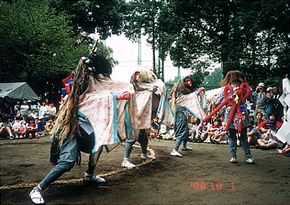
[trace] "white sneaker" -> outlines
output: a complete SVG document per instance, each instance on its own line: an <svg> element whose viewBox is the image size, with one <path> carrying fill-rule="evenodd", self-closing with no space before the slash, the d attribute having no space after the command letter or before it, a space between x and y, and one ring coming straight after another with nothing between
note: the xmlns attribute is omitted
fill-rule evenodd
<svg viewBox="0 0 290 205"><path fill-rule="evenodd" d="M142 153L140 157L141 159L146 160L154 160L157 159L153 156L145 154Z"/></svg>
<svg viewBox="0 0 290 205"><path fill-rule="evenodd" d="M247 164L254 164L255 162L256 161L252 158L248 158L246 161Z"/></svg>
<svg viewBox="0 0 290 205"><path fill-rule="evenodd" d="M91 182L102 183L106 183L106 180L103 178L98 176L94 176L87 173L85 173L85 178L83 179L87 182Z"/></svg>
<svg viewBox="0 0 290 205"><path fill-rule="evenodd" d="M237 163L237 161L236 157L232 157L230 160L231 163Z"/></svg>
<svg viewBox="0 0 290 205"><path fill-rule="evenodd" d="M177 151L175 149L169 154L172 156L178 157L182 157L182 154L181 154Z"/></svg>
<svg viewBox="0 0 290 205"><path fill-rule="evenodd" d="M136 165L132 163L127 160L124 160L121 164L121 166L128 169L132 169L136 167Z"/></svg>
<svg viewBox="0 0 290 205"><path fill-rule="evenodd" d="M34 204L43 204L45 203L43 198L40 192L41 191L39 191L34 188L33 188L29 195L31 199Z"/></svg>

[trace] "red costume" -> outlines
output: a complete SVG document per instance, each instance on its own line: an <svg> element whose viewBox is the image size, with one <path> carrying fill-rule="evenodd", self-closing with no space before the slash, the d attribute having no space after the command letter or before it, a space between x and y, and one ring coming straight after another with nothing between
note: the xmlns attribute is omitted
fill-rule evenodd
<svg viewBox="0 0 290 205"><path fill-rule="evenodd" d="M241 132L243 127L242 122L245 117L246 113L242 105L244 105L251 92L250 85L246 82L242 82L238 88L234 90L232 86L229 84L226 85L224 89L224 93L223 93L225 98L210 114L203 119L204 122L208 121L212 116L213 116L224 106L232 107L231 111L230 112L228 122L227 120L226 130L229 130L230 126L233 121L235 115L236 113L239 120L239 123L237 129L238 132Z"/></svg>

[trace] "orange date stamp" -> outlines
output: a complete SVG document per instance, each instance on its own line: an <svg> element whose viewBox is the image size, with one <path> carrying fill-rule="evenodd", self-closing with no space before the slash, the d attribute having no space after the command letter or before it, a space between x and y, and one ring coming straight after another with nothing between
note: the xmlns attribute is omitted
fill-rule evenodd
<svg viewBox="0 0 290 205"><path fill-rule="evenodd" d="M225 182L227 183L220 181L190 181L189 185L191 189L195 190L196 191L210 191L208 190L215 191L221 191L226 189L228 190L235 191L237 190L237 186L235 182Z"/></svg>

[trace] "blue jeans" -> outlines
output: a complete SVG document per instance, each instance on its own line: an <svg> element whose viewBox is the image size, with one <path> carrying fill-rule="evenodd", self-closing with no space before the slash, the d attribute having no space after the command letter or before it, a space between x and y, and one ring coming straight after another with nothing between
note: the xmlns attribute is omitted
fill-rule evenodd
<svg viewBox="0 0 290 205"><path fill-rule="evenodd" d="M176 116L174 127L174 129L176 137L175 146L174 145L175 150L178 150L182 142L183 144L183 146L186 147L188 139L189 132L188 127L187 118L183 111L177 111Z"/></svg>
<svg viewBox="0 0 290 205"><path fill-rule="evenodd" d="M61 147L60 153L60 157L56 165L51 168L51 169L45 177L38 185L43 191L47 186L48 186L55 181L66 172L70 171L73 167L75 164L77 160L79 148L78 147L77 139L74 137L71 139L66 140ZM96 163L92 160L94 159L94 155L92 153L89 157L89 161L88 168L86 172L89 174L93 174L95 169Z"/></svg>
<svg viewBox="0 0 290 205"><path fill-rule="evenodd" d="M230 152L232 157L236 157L237 143L237 133L236 129L229 128L229 136L228 141L229 139L229 144ZM242 132L240 133L240 137L238 138L240 141L242 147L245 153L246 158L252 158L252 157L249 145L247 139L247 128L243 128Z"/></svg>
<svg viewBox="0 0 290 205"><path fill-rule="evenodd" d="M140 143L142 152L143 154L147 154L148 139L147 133L146 133L145 129L141 129L139 132L138 141ZM125 142L125 145L124 158L129 159L132 149L133 146L136 141L137 140L129 139L127 138Z"/></svg>

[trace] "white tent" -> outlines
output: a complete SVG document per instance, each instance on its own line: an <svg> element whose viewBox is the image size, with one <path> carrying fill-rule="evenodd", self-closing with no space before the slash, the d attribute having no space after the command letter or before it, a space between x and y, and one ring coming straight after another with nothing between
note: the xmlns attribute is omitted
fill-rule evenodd
<svg viewBox="0 0 290 205"><path fill-rule="evenodd" d="M14 83L0 83L0 97L4 98L2 97L8 96L9 98L16 99L25 99L33 101L35 101L40 99L39 97L26 82L16 82Z"/></svg>

